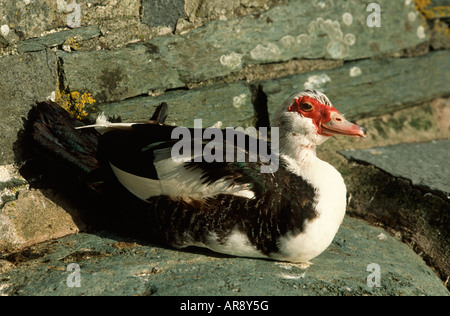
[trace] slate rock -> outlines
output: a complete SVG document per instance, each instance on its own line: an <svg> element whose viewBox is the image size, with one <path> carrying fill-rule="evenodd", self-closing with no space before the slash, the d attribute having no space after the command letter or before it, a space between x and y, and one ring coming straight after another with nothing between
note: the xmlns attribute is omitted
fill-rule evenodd
<svg viewBox="0 0 450 316"><path fill-rule="evenodd" d="M63 207L56 204L46 197L43 192L35 190L24 190L20 192L17 200L8 203L0 210L0 251L15 249L19 249L51 239L77 233L83 226L76 211L67 205ZM51 191L46 191L46 195L52 195Z"/></svg>
<svg viewBox="0 0 450 316"><path fill-rule="evenodd" d="M387 234L383 229L372 227L359 219L346 218L333 243L323 254L313 260L313 265L306 269L287 263L245 258L229 257L194 248L178 251L112 235L77 234L65 237L29 248L19 253L4 255L0 259L5 269L0 282L0 294L25 296L34 295L121 295L125 296L140 295L228 295L232 296L287 295L295 296L314 295L449 295L448 291L430 268L407 246ZM74 278L76 270L80 273L79 285ZM372 282L379 280L378 287L368 281Z"/></svg>
<svg viewBox="0 0 450 316"><path fill-rule="evenodd" d="M0 165L14 162L13 144L17 139L17 134L22 127L22 117L26 117L32 105L38 101L44 101L58 88L57 60L54 53L50 51L43 51L35 53L26 53L19 56L5 56L0 59L0 69L2 69L0 80L0 108L2 115L0 122Z"/></svg>
<svg viewBox="0 0 450 316"><path fill-rule="evenodd" d="M290 1L284 5L276 6L258 16L250 15L226 21L210 21L204 26L190 31L182 35L167 35L115 51L81 52L59 55L63 59L67 86L74 91L90 92L101 102L117 101L147 93L155 89L170 89L183 87L188 84L226 76L242 70L247 65L284 62L295 58L349 60L359 59L396 53L428 43L430 36L422 25L424 20L411 5L407 5L401 1L379 1L383 11L381 28L369 27L366 22L368 14L366 6L358 1L334 2L315 2L303 1ZM101 77L113 77L115 83L107 85ZM411 12L417 17L413 20L408 18Z"/></svg>
<svg viewBox="0 0 450 316"><path fill-rule="evenodd" d="M432 142L422 143L417 143L401 144L383 147L377 147L368 149L350 150L341 152L347 159L371 164L396 177L401 177L410 180L414 185L426 188L428 190L442 192L440 193L450 199L450 170L447 165L450 160L450 140L437 140Z"/></svg>
<svg viewBox="0 0 450 316"><path fill-rule="evenodd" d="M86 27L82 27L53 33L40 37L30 39L18 42L17 46L19 53L27 52L38 51L64 44L63 43L71 38L75 42L87 40L100 36L100 31L98 27L94 26L90 26Z"/></svg>
<svg viewBox="0 0 450 316"><path fill-rule="evenodd" d="M450 29L448 25L448 24L443 21L439 20L435 20L433 25L431 43L431 47L436 50L443 49L450 49Z"/></svg>
<svg viewBox="0 0 450 316"><path fill-rule="evenodd" d="M381 60L364 60L345 63L343 67L297 75L261 83L264 91L268 96L268 108L271 115L277 109L283 100L293 92L307 88L317 89L325 93L337 109L351 119L357 119L365 117L376 116L394 112L408 106L435 99L450 94L450 86L446 83L450 82L450 51L435 51L424 56L409 58L388 58Z"/></svg>
<svg viewBox="0 0 450 316"><path fill-rule="evenodd" d="M117 101L144 94L156 89L165 89L182 87L184 84L180 79L178 73L160 56L158 46L150 45L131 45L123 49L112 51L73 52L69 53L60 51L56 54L64 61L65 84L73 91L91 92L98 103L105 102Z"/></svg>
<svg viewBox="0 0 450 316"><path fill-rule="evenodd" d="M245 128L252 125L254 116L254 108L252 102L253 95L251 89L246 85L242 83L234 83L223 85L215 85L193 90L180 90L167 92L161 95L153 97L149 96L142 97L138 97L116 103L103 104L99 106L99 112L105 112L106 115L112 117L119 117L125 122L142 121L150 118L157 106L164 102L168 103L169 113L166 123L180 126L193 127L194 123L194 119L202 119L202 124L204 128L214 126L223 128L228 127L241 126Z"/></svg>
<svg viewBox="0 0 450 316"><path fill-rule="evenodd" d="M231 0L227 1L217 0L202 1L196 0L191 1L191 7L197 8L194 12L196 17L209 20L228 20L240 16L252 14L253 15L258 15L276 5L285 4L287 0Z"/></svg>
<svg viewBox="0 0 450 316"><path fill-rule="evenodd" d="M174 29L179 18L184 18L186 14L184 10L184 0L142 0L143 13L142 22L154 27L159 26L168 26Z"/></svg>
<svg viewBox="0 0 450 316"><path fill-rule="evenodd" d="M0 166L0 209L8 202L12 201L17 200L17 191L22 188L26 187L26 183L25 179L21 176L14 165L10 164L11 165L4 165Z"/></svg>
<svg viewBox="0 0 450 316"><path fill-rule="evenodd" d="M18 35L15 40L22 40L40 36L43 32L58 28L59 27L65 27L65 15L56 13L56 1L52 0L42 0L40 1L2 1L0 8L0 26L7 25L10 27L10 33Z"/></svg>

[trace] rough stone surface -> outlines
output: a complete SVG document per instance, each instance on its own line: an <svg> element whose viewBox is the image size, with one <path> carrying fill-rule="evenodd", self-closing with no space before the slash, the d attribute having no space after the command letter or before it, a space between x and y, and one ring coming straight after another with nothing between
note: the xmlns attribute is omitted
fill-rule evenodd
<svg viewBox="0 0 450 316"><path fill-rule="evenodd" d="M142 21L147 24L151 26L167 26L175 29L178 19L184 18L186 14L184 10L184 0L142 0L143 10L143 14Z"/></svg>
<svg viewBox="0 0 450 316"><path fill-rule="evenodd" d="M450 98L440 98L429 102L423 102L411 107L406 108L392 113L386 113L380 116L364 119L362 124L369 132L367 138L362 142L352 142L351 146L338 148L336 150L342 150L345 148L359 149L375 147L381 147L403 143L428 142L439 139L443 139L450 138Z"/></svg>
<svg viewBox="0 0 450 316"><path fill-rule="evenodd" d="M294 91L309 88L318 89L326 93L338 109L353 119L390 112L425 101L432 100L450 93L446 84L450 79L450 53L446 51L438 51L423 56L403 59L367 60L346 63L344 67L291 76L276 80L259 82L268 96L269 113L272 114L285 98ZM156 89L175 88L185 86L182 81L189 81L176 70L152 55L159 50L153 46L136 45L129 48L111 52L90 52L90 62L96 62L98 71L92 71L92 67L83 67L74 72L66 72L67 85L75 90L92 92L98 101L119 101L123 99L147 93ZM68 70L82 65L86 56L84 53L67 53L60 53ZM389 107L380 107L379 104L389 104ZM192 90L193 95L199 93Z"/></svg>
<svg viewBox="0 0 450 316"><path fill-rule="evenodd" d="M4 37L9 44L15 44L17 41L40 36L43 32L65 26L63 15L58 15L56 8L57 1L48 0L36 1L16 1L8 0L6 1L2 1L0 8L0 26L7 25L8 27L8 32L0 32L0 38Z"/></svg>
<svg viewBox="0 0 450 316"><path fill-rule="evenodd" d="M158 47L151 45L141 45L135 44L119 50L112 51L74 52L70 53L58 51L58 56L64 61L64 66L66 85L73 91L77 91L90 92L99 103L104 102L119 101L128 98L148 93L153 90L175 88L184 86L184 83L180 80L178 72L160 57Z"/></svg>
<svg viewBox="0 0 450 316"><path fill-rule="evenodd" d="M212 21L183 35L158 37L133 47L126 47L119 51L81 52L60 55L64 61L67 84L72 90L91 92L103 102L117 101L144 93L154 89L168 89L182 87L191 82L198 82L213 78L222 77L238 71L247 65L288 61L294 58L318 58L351 60L396 53L428 42L430 36L422 26L423 20L420 15L413 21L408 20L408 13L414 12L415 8L396 1L382 1L385 24L382 29L368 27L366 23L367 13L365 5L346 2L338 6L330 4L325 6L306 4L306 1L293 1L281 6L276 6L257 17L251 15L228 21ZM104 86L99 77L111 71L120 90L110 97L101 94L97 82ZM134 88L133 79L140 83L145 81L144 89ZM123 91L123 86L130 86L130 91ZM398 18L405 22L398 27ZM417 34L419 27L424 33ZM396 20L397 25L388 25ZM393 14L392 20L386 15Z"/></svg>
<svg viewBox="0 0 450 316"><path fill-rule="evenodd" d="M227 20L246 15L258 15L266 11L276 5L286 4L287 0L231 0L227 1L213 0L203 1L205 0L194 0L185 2L190 3L189 18L200 18L206 20Z"/></svg>
<svg viewBox="0 0 450 316"><path fill-rule="evenodd" d="M14 162L13 144L17 138L17 134L22 127L22 118L26 116L32 104L38 101L44 101L56 90L58 85L57 62L55 54L50 51L42 51L35 53L28 53L17 56L7 56L0 58L0 67L1 71L0 82L0 109L1 113L0 128L0 165Z"/></svg>
<svg viewBox="0 0 450 316"><path fill-rule="evenodd" d="M172 28L162 27L152 28L141 22L141 0L130 0L126 1L106 0L102 1L80 0L73 1L67 0L60 0L20 1L7 0L2 2L0 8L0 25L5 32L0 32L0 51L13 52L16 44L20 45L20 41L43 36L49 32L65 30L74 20L73 2L79 11L79 22L81 27L94 26L101 30L102 36L88 43L83 43L82 47L90 50L122 47L126 44L170 33Z"/></svg>
<svg viewBox="0 0 450 316"><path fill-rule="evenodd" d="M102 34L100 38L94 40L90 43L83 44L82 47L88 50L111 49L116 49L138 41L147 40L155 36L171 33L172 29L168 27L158 27L152 28L141 21L142 9L142 0L129 0L125 1L107 0L97 1L83 0L79 0L82 14L81 21L82 26L90 25L99 27Z"/></svg>
<svg viewBox="0 0 450 316"><path fill-rule="evenodd" d="M347 159L369 163L397 177L401 177L410 180L414 184L432 191L439 191L450 199L450 169L446 167L450 159L450 140L437 140L427 143L400 144L386 147L379 147L367 149L341 152Z"/></svg>
<svg viewBox="0 0 450 316"><path fill-rule="evenodd" d="M68 30L49 34L42 37L33 38L19 42L17 46L20 53L27 52L38 51L64 44L66 41L69 46L74 48L78 48L78 42L88 40L100 36L100 31L98 27L92 26L94 27L85 27Z"/></svg>
<svg viewBox="0 0 450 316"><path fill-rule="evenodd" d="M0 167L0 208L2 208L7 202L11 201L16 200L17 191L24 188L28 185L27 184L26 180L21 176L14 165L4 165Z"/></svg>
<svg viewBox="0 0 450 316"><path fill-rule="evenodd" d="M450 29L447 23L444 22L440 20L434 20L434 25L432 30L431 45L434 49L438 50L439 49L450 49Z"/></svg>
<svg viewBox="0 0 450 316"><path fill-rule="evenodd" d="M202 119L203 127L215 126L218 127L239 126L246 127L252 125L254 117L254 108L252 102L252 93L248 86L244 84L236 83L233 84L210 86L190 91L181 90L177 91L172 91L159 96L151 97L139 97L123 101L124 102L104 104L99 107L99 111L104 111L107 116L120 116L123 121L137 121L149 118L152 114L157 106L162 102L166 102L169 107L169 114L166 123L181 126L193 127L194 119Z"/></svg>
<svg viewBox="0 0 450 316"><path fill-rule="evenodd" d="M23 248L38 243L48 240L52 238L56 238L76 233L81 229L77 226L81 224L80 223L77 213L67 205L63 207L57 205L48 198L41 192L32 190L20 192L17 200L7 203L0 212L0 251ZM51 191L46 191L45 194L51 195Z"/></svg>
<svg viewBox="0 0 450 316"><path fill-rule="evenodd" d="M296 75L263 83L264 92L268 95L268 104L269 112L273 113L285 98L293 92L307 88L314 88L323 91L339 111L346 114L348 118L357 119L362 117L375 116L398 110L406 106L432 100L442 96L447 96L450 92L448 82L450 82L450 51L438 51L420 57L399 59L393 58L381 60L366 60L346 63L343 67L329 70L313 72L306 74Z"/></svg>
<svg viewBox="0 0 450 316"><path fill-rule="evenodd" d="M372 166L361 165L356 163L352 163L340 169L346 181L349 195L348 213L365 219L372 223L383 226L392 234L400 238L419 254L438 274L443 282L447 284L450 274L450 268L449 264L450 256L448 250L450 246L450 231L448 223L450 223L450 201L445 197L422 190L415 186L411 185L411 182L402 178L396 178Z"/></svg>
<svg viewBox="0 0 450 316"><path fill-rule="evenodd" d="M5 295L162 295L245 295L249 296L268 295L439 295L449 296L449 293L431 269L405 245L390 236L382 229L369 226L360 220L347 218L331 246L321 255L313 260L313 265L305 270L296 265L278 262L222 256L192 248L186 251L178 251L112 236L82 234L74 235L32 247L21 252L0 257L0 265L4 271L0 283L0 294ZM369 287L366 279L373 281L371 264L377 264L380 269L380 287ZM66 270L72 262L79 265L80 287L69 287L75 280L71 274L75 270Z"/></svg>

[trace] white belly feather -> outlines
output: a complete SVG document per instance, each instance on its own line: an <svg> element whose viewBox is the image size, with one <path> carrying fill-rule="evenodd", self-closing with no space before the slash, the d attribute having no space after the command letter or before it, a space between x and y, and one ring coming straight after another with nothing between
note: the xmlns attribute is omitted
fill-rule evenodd
<svg viewBox="0 0 450 316"><path fill-rule="evenodd" d="M297 235L289 235L280 239L280 256L275 259L297 262L307 262L322 253L331 243L341 224L345 214L346 208L346 187L343 179L339 172L331 165L317 158L309 167L307 171L302 170L301 175L315 188L316 196L316 210L319 215L318 217L306 223L304 231Z"/></svg>

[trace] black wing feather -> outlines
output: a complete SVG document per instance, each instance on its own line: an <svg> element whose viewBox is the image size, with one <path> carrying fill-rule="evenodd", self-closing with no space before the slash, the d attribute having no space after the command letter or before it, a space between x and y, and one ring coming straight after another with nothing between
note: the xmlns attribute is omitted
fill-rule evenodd
<svg viewBox="0 0 450 316"><path fill-rule="evenodd" d="M101 161L111 163L122 170L135 175L152 179L159 179L154 164L156 157L156 151L164 148L168 149L175 145L179 140L171 138L174 127L160 124L147 124L134 124L131 130L114 130L106 133L100 138L99 149ZM234 159L230 162L226 162L226 153L224 149L221 162L208 162L203 159L199 162L194 161L193 155L191 160L184 163L184 168L191 170L199 170L202 174L201 179L204 184L212 184L220 179L231 180L231 185L238 185L243 184L248 185L253 192L258 195L267 190L274 181L273 174L261 174L261 168L263 164L259 158L256 162L249 162L251 153L249 147L251 136L245 135L245 148L234 147ZM194 153L195 142L201 141L202 153L209 140L197 140L193 138L190 141L191 153ZM236 161L238 151L244 152L245 159L242 163ZM226 137L226 132L222 129L223 139L223 149L227 148ZM264 153L271 143L259 140L259 146L266 146ZM189 129L191 135L195 135L194 129Z"/></svg>

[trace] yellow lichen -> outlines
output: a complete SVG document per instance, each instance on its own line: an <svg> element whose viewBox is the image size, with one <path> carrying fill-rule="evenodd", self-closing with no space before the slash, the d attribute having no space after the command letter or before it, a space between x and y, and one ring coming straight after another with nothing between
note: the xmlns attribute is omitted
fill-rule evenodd
<svg viewBox="0 0 450 316"><path fill-rule="evenodd" d="M12 188L10 188L10 191L15 195L20 191L24 189L26 189L30 186L29 185L25 183L23 184L22 184Z"/></svg>
<svg viewBox="0 0 450 316"><path fill-rule="evenodd" d="M448 16L450 13L450 6L439 6L428 8L427 7L430 3L431 5L431 0L414 0L416 5L416 9L423 13L427 19L441 18L444 17Z"/></svg>
<svg viewBox="0 0 450 316"><path fill-rule="evenodd" d="M439 7L435 7L430 10L429 10L435 19L436 18L442 18L446 17L450 15L450 6L437 6Z"/></svg>
<svg viewBox="0 0 450 316"><path fill-rule="evenodd" d="M442 35L446 37L450 38L450 28L445 25L444 23L440 23L435 25L434 30L437 34Z"/></svg>
<svg viewBox="0 0 450 316"><path fill-rule="evenodd" d="M427 5L431 3L431 0L414 0L416 4L416 8L420 9L424 9Z"/></svg>
<svg viewBox="0 0 450 316"><path fill-rule="evenodd" d="M97 101L92 97L91 93L85 93L81 94L80 92L76 91L71 92L61 91L57 91L55 95L55 102L57 103L68 112L80 120L84 118L88 115L87 107L92 105Z"/></svg>
<svg viewBox="0 0 450 316"><path fill-rule="evenodd" d="M75 38L70 38L66 40L64 44L69 46L73 49L75 50L79 50L80 48L79 44L76 40Z"/></svg>

